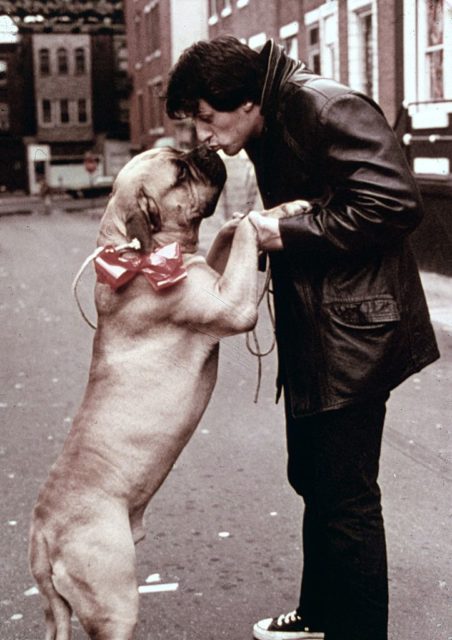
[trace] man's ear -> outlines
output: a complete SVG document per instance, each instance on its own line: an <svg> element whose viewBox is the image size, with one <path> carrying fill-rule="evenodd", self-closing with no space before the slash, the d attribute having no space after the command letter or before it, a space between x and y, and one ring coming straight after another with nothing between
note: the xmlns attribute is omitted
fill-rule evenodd
<svg viewBox="0 0 452 640"><path fill-rule="evenodd" d="M248 101L242 104L242 106L243 110L247 113L251 111L255 105L256 104L251 101Z"/></svg>
<svg viewBox="0 0 452 640"><path fill-rule="evenodd" d="M130 241L137 237L141 246L141 250L147 252L151 251L153 247L153 234L161 230L161 219L154 201L140 188L137 194L135 205L128 214L125 222L128 240Z"/></svg>

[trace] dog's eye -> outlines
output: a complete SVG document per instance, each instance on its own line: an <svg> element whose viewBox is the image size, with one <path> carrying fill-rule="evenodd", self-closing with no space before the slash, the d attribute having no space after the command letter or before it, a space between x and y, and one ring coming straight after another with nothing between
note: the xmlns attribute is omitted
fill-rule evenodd
<svg viewBox="0 0 452 640"><path fill-rule="evenodd" d="M183 182L187 177L188 177L189 173L188 167L186 163L182 161L178 161L177 164L177 183Z"/></svg>

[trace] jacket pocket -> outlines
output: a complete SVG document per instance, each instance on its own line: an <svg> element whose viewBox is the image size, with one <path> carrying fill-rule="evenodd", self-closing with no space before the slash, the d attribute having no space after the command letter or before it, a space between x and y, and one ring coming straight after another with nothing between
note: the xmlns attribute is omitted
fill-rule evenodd
<svg viewBox="0 0 452 640"><path fill-rule="evenodd" d="M324 347L327 354L330 392L334 396L342 399L392 387L400 362L406 359L404 352L406 347L402 334L402 325L397 301L388 294L381 294L372 298L332 300L324 305L325 320L324 331Z"/></svg>
<svg viewBox="0 0 452 640"><path fill-rule="evenodd" d="M379 325L384 325L385 323L398 322L400 319L400 314L396 299L388 295L384 295L367 299L355 300L351 299L331 301L325 305L327 313L333 321L346 327L357 329L365 329L369 328L374 329Z"/></svg>

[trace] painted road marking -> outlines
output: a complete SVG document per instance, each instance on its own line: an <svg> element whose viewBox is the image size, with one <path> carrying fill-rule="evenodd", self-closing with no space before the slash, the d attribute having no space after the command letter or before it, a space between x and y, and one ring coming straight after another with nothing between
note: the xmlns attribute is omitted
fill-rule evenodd
<svg viewBox="0 0 452 640"><path fill-rule="evenodd" d="M161 584L153 584L143 585L138 587L138 593L146 593L163 592L174 591L178 589L179 585L178 583L165 583Z"/></svg>

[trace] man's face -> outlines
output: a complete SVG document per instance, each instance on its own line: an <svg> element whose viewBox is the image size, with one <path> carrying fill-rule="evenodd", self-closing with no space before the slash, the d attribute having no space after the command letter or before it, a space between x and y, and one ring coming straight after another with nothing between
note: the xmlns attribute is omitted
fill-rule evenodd
<svg viewBox="0 0 452 640"><path fill-rule="evenodd" d="M214 150L222 149L226 155L232 156L238 153L247 143L251 138L260 136L263 126L263 119L258 106L250 102L245 103L232 112L217 111L204 100L200 100L198 106L198 112L193 118L199 141Z"/></svg>

